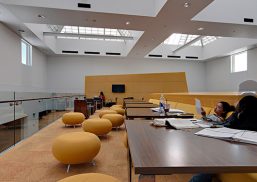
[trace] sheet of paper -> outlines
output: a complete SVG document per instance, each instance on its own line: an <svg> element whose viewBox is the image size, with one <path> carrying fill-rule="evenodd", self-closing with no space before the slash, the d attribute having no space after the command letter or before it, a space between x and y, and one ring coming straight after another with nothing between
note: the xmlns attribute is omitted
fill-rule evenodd
<svg viewBox="0 0 257 182"><path fill-rule="evenodd" d="M237 133L233 138L236 140L247 143L256 144L257 144L257 132L253 131L248 131L246 130L240 133Z"/></svg>
<svg viewBox="0 0 257 182"><path fill-rule="evenodd" d="M195 98L195 102L196 110L198 114L201 114L202 110L201 109L201 106L202 108L200 100Z"/></svg>
<svg viewBox="0 0 257 182"><path fill-rule="evenodd" d="M184 113L184 111L179 109L169 109L169 113Z"/></svg>
<svg viewBox="0 0 257 182"><path fill-rule="evenodd" d="M225 139L232 139L235 134L242 132L242 130L239 130L227 128L223 127L225 128L206 128L194 134L196 134L197 135L211 137Z"/></svg>

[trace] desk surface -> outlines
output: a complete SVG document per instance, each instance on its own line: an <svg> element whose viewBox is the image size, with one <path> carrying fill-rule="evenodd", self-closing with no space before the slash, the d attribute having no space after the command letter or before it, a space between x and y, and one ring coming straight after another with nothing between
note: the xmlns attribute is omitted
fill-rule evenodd
<svg viewBox="0 0 257 182"><path fill-rule="evenodd" d="M167 115L163 114L165 113L160 114L162 113L152 111L150 108L146 108L143 107L139 108L127 108L126 111L126 117L127 119L142 118L152 118L150 119L157 118L177 118L178 116L176 114L172 113L167 113ZM190 116L193 116L189 118L191 118L194 116L192 115Z"/></svg>
<svg viewBox="0 0 257 182"><path fill-rule="evenodd" d="M150 103L151 104L147 103L141 104L143 103L140 104L128 103L127 103L125 107L128 108L153 108L158 107L158 105Z"/></svg>
<svg viewBox="0 0 257 182"><path fill-rule="evenodd" d="M236 172L257 172L257 145L253 145L249 144L230 142L217 139L198 136L194 135L195 132L200 129L188 130L179 130L167 129L164 127L155 127L150 125L149 120L126 120L126 127L128 135L128 140L133 164L134 164L136 174L151 175L156 175L178 173L198 173L202 172L207 173Z"/></svg>

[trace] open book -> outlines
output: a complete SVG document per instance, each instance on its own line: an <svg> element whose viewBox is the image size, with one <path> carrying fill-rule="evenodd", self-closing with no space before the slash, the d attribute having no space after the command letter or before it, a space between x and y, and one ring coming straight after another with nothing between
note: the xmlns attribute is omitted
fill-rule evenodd
<svg viewBox="0 0 257 182"><path fill-rule="evenodd" d="M169 113L184 113L184 111L183 110L175 109L169 109ZM151 108L152 111L159 112L160 110L160 108L158 107L156 108Z"/></svg>
<svg viewBox="0 0 257 182"><path fill-rule="evenodd" d="M206 128L194 134L202 136L210 137L227 140L240 142L253 144L257 144L257 132L253 131L243 130L232 129L224 127L225 128Z"/></svg>

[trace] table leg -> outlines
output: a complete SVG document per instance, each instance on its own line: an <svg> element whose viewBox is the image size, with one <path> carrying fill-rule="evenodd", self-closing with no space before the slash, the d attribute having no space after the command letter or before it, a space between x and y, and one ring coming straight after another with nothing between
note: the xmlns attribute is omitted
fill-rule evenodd
<svg viewBox="0 0 257 182"><path fill-rule="evenodd" d="M155 175L141 175L140 173L138 182L155 182Z"/></svg>
<svg viewBox="0 0 257 182"><path fill-rule="evenodd" d="M129 175L128 173L129 178L129 182L133 181L132 180L132 170L131 172L132 168L132 165L131 156L129 148L128 149L128 162L129 164L128 166L129 170L128 171Z"/></svg>

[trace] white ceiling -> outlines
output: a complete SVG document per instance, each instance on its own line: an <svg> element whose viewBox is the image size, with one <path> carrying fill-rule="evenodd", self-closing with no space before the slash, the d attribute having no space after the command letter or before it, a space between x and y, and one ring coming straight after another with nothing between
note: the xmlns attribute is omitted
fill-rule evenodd
<svg viewBox="0 0 257 182"><path fill-rule="evenodd" d="M78 51L78 55L84 55L84 51L100 52L100 56L106 56L105 52L118 52L124 57L133 57L137 58L148 57L149 54L158 54L165 58L169 55L179 56L184 60L186 56L193 57L198 57L198 60L206 61L214 57L218 57L255 47L257 43L257 0L251 0L184 0L132 0L128 1L124 0L61 0L46 0L42 1L28 0L0 0L0 21L8 26L33 45L36 46L47 54L63 54L62 50L74 50ZM62 25L109 28L133 30L133 34L134 40L127 40L124 42L117 42L85 40L72 40L58 39L54 36L49 36L43 35L43 32L49 32L48 24L53 25ZM161 44L173 33L183 33L187 34L217 36L225 37L211 43L203 47L199 47L187 46L173 54L172 50L179 48L175 46ZM91 9L78 8L78 3L87 3L91 4ZM254 18L253 23L248 23L244 22L244 18ZM189 4L188 8L183 7L185 2ZM39 18L38 15L42 15L46 18ZM18 32L21 28L25 33ZM203 30L199 31L200 26ZM126 25L129 20L130 24Z"/></svg>

